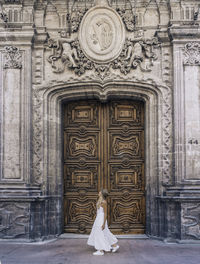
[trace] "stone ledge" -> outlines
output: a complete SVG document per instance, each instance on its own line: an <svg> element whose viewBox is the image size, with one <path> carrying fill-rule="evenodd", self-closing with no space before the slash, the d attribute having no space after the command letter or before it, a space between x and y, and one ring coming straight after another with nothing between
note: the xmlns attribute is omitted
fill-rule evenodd
<svg viewBox="0 0 200 264"><path fill-rule="evenodd" d="M89 235L81 234L65 233L64 233L59 236L60 239L86 239L90 236ZM129 235L115 235L117 238L122 239L149 239L149 237L145 234L133 235L135 234L131 234Z"/></svg>
<svg viewBox="0 0 200 264"><path fill-rule="evenodd" d="M192 202L197 201L195 202L200 202L200 197L193 197L187 196L183 197L177 196L156 196L156 199L165 200L163 201L168 201L172 200L170 201L183 202Z"/></svg>
<svg viewBox="0 0 200 264"><path fill-rule="evenodd" d="M56 195L54 196L11 196L13 197L9 196L0 196L0 201L9 202L13 201L16 202L30 202L43 201L52 199L61 198L61 196L56 196Z"/></svg>

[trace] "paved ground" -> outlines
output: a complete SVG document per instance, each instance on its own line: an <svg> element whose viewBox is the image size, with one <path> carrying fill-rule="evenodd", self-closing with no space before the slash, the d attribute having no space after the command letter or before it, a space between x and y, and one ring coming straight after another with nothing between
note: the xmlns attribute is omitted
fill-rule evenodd
<svg viewBox="0 0 200 264"><path fill-rule="evenodd" d="M103 256L93 256L92 254L94 250L86 244L86 239L60 239L48 243L30 244L11 244L0 242L0 264L80 264L131 264L200 264L200 244L167 244L160 241L148 239L146 240L136 240L120 239L119 242L120 248L118 252L114 253L107 253Z"/></svg>

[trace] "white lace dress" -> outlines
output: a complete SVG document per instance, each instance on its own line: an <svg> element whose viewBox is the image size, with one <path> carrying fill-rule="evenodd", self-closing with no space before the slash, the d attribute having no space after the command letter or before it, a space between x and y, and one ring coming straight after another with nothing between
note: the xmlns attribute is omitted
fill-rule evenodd
<svg viewBox="0 0 200 264"><path fill-rule="evenodd" d="M102 230L102 226L104 221L104 211L103 207L99 206L101 207L97 209L97 215L93 225L92 228L91 232L87 241L87 244L91 246L94 246L96 250L100 250L109 251L111 250L111 245L112 245L118 242L117 238L112 234L108 228L107 219L106 221L104 230Z"/></svg>

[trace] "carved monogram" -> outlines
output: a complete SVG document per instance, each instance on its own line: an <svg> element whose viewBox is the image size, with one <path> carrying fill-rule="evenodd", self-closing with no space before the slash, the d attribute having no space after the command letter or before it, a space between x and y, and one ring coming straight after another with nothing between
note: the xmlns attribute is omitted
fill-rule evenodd
<svg viewBox="0 0 200 264"><path fill-rule="evenodd" d="M93 34L90 36L95 46L99 46L100 50L103 51L109 48L112 42L113 36L112 26L110 24L108 20L101 18L93 25Z"/></svg>
<svg viewBox="0 0 200 264"><path fill-rule="evenodd" d="M200 65L200 43L192 42L188 43L187 43L184 48L184 64L187 65Z"/></svg>
<svg viewBox="0 0 200 264"><path fill-rule="evenodd" d="M79 40L70 38L71 39L57 40L49 39L48 43L48 47L52 49L52 54L48 57L48 61L52 66L53 72L58 73L64 72L66 67L74 71L74 73L80 76L88 70L95 70L96 75L103 80L110 75L110 69L119 69L122 74L126 75L132 70L138 67L143 71L151 71L153 64L157 57L154 51L154 47L158 47L159 44L157 38L150 39L137 41L126 39L124 47L119 57L113 61L109 63L105 64L99 64L87 58L84 54L80 46ZM94 41L98 41L101 45L103 50L110 43L109 40L112 34L110 33L107 38L103 37L103 39L96 39L96 33L94 37L93 35Z"/></svg>
<svg viewBox="0 0 200 264"><path fill-rule="evenodd" d="M4 69L21 69L22 67L22 56L18 48L13 46L6 46L4 49L5 53L4 58L4 66L3 64Z"/></svg>

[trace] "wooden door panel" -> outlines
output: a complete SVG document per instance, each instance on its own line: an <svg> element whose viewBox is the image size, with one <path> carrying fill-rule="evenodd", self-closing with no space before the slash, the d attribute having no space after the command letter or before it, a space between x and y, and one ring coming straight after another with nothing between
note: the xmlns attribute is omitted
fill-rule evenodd
<svg viewBox="0 0 200 264"><path fill-rule="evenodd" d="M85 166L85 164L82 165L78 164L73 164L67 163L67 165L64 165L64 174L65 176L64 181L65 193L77 191L79 192L80 190L85 189L88 191L98 192L98 176L100 173L100 168L99 164L93 164Z"/></svg>
<svg viewBox="0 0 200 264"><path fill-rule="evenodd" d="M128 161L124 164L122 161L122 165L116 164L109 164L108 179L108 183L109 189L111 193L114 192L118 191L123 192L123 190L134 191L140 192L144 193L144 176L143 178L144 172L144 166L141 162L141 164L137 164L131 165Z"/></svg>
<svg viewBox="0 0 200 264"><path fill-rule="evenodd" d="M77 196L77 198L74 194L72 199L72 195L69 195L69 197L65 197L65 201L64 208L67 208L67 213L65 213L65 231L67 232L80 233L88 233L95 219L96 213L96 197L90 198L85 198L86 192L85 194Z"/></svg>
<svg viewBox="0 0 200 264"><path fill-rule="evenodd" d="M127 132L129 133L124 133L123 128L119 131L115 130L115 132L109 132L109 158L112 159L120 159L128 157L128 159L139 159L139 160L143 158L143 131L134 132L132 131Z"/></svg>
<svg viewBox="0 0 200 264"><path fill-rule="evenodd" d="M100 104L96 101L78 101L76 102L70 103L65 106L64 111L64 123L66 128L83 128L83 130L90 128L94 128L96 129L100 127L99 112Z"/></svg>
<svg viewBox="0 0 200 264"><path fill-rule="evenodd" d="M124 126L125 130L128 126L128 128L134 129L134 127L143 128L144 122L144 118L143 105L141 102L129 101L120 101L116 102L111 102L109 105L109 128L119 128L119 126Z"/></svg>
<svg viewBox="0 0 200 264"><path fill-rule="evenodd" d="M126 192L123 198L123 194L119 197L116 195L110 198L110 206L112 209L110 215L110 228L116 233L137 233L144 233L145 218L144 211L144 196L139 196L136 194L132 195L132 198L128 197L126 197Z"/></svg>
<svg viewBox="0 0 200 264"><path fill-rule="evenodd" d="M145 193L144 170L144 106L142 102L128 101L113 101L106 104L102 104L97 101L88 101L72 102L67 104L64 108L64 195L65 227L65 232L85 233L89 233L96 215L96 203L100 187L107 188L109 192L108 205L108 222L112 232L121 234L126 233L144 233L145 229Z"/></svg>
<svg viewBox="0 0 200 264"><path fill-rule="evenodd" d="M65 161L70 160L72 159L73 161L83 159L83 158L91 160L99 160L100 157L99 150L100 141L99 136L99 132L95 133L85 132L87 133L82 134L79 132L78 134L76 131L72 130L72 131L64 133L64 147L65 145L64 152L64 157Z"/></svg>

